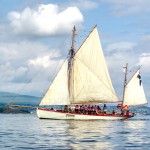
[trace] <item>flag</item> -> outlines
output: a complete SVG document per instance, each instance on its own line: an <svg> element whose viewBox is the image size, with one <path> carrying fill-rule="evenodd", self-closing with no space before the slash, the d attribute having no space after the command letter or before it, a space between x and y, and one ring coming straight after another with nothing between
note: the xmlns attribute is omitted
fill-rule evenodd
<svg viewBox="0 0 150 150"><path fill-rule="evenodd" d="M139 73L137 77L139 80L139 86L140 84L140 87L142 82L141 77Z"/></svg>

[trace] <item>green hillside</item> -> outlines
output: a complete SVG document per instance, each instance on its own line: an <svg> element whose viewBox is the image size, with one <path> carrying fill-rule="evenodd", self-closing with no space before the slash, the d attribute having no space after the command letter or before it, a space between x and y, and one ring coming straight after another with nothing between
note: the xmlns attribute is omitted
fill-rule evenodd
<svg viewBox="0 0 150 150"><path fill-rule="evenodd" d="M38 105L41 99L41 97L38 97L26 95L21 95L12 93L4 92L0 92L0 105L4 105L10 103L16 104L29 105Z"/></svg>

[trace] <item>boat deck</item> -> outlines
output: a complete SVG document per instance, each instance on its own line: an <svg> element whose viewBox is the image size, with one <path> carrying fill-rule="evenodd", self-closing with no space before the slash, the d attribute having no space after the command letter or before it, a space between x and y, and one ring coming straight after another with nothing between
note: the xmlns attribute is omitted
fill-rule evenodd
<svg viewBox="0 0 150 150"><path fill-rule="evenodd" d="M123 116L128 117L132 117L135 115L131 113L128 115L124 114L124 115L117 113L113 114L111 113L107 113L101 112L97 114L98 113L92 114L90 114L78 113L70 111L67 111L67 112L63 110L54 110L46 108L38 108L38 109L51 112L65 113L66 115L66 113L69 114L77 115L75 114L82 115L95 116L110 116L119 117Z"/></svg>

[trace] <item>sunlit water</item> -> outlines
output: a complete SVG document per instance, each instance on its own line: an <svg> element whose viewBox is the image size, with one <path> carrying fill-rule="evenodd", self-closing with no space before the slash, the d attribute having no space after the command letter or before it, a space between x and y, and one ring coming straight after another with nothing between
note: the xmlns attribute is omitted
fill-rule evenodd
<svg viewBox="0 0 150 150"><path fill-rule="evenodd" d="M135 150L146 150L150 149L150 115L138 115L128 120L122 121L82 121L50 120L41 120L37 118L35 114L0 114L0 150L6 150L13 149L17 150L28 149L32 150L33 149L37 149L35 150L42 149L95 149L106 150L110 149L121 150L131 149Z"/></svg>

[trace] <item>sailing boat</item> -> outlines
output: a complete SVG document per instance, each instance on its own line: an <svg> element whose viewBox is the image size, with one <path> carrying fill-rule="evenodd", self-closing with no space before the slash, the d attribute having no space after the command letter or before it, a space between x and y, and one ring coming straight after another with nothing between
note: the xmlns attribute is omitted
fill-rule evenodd
<svg viewBox="0 0 150 150"><path fill-rule="evenodd" d="M144 90L142 83L140 72L140 68L138 69L129 81L127 84L127 78L128 64L126 64L125 71L124 89L123 96L123 101L122 106L125 107L133 107L147 104L148 102L145 95Z"/></svg>
<svg viewBox="0 0 150 150"><path fill-rule="evenodd" d="M75 53L74 44L75 32L76 30L74 26L72 33L72 44L67 58L64 62L58 73L49 88L45 95L39 104L40 106L37 110L37 116L42 119L63 119L86 120L96 120L100 119L109 120L125 119L128 118L133 117L133 115L115 114L111 113L109 114L101 112L102 113L90 114L76 113L76 112L68 110L68 107L72 105L82 105L82 104L86 105L90 105L102 103L102 104L107 103L115 103L120 102L114 90L109 74L105 60L100 41L97 28L96 25L76 52ZM65 110L53 110L41 107L45 105L64 105ZM126 96L125 97L123 104L128 104L127 99L130 99L130 97ZM128 89L124 94L128 96L129 90ZM127 89L129 88L124 88Z"/></svg>

